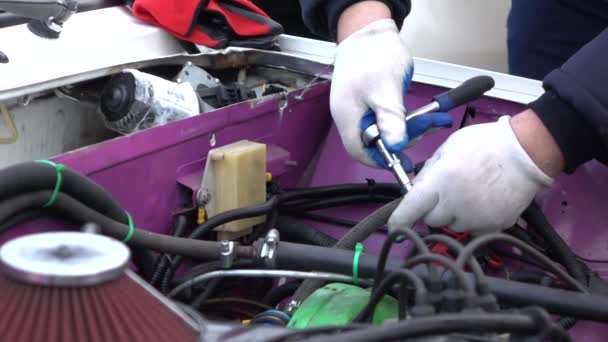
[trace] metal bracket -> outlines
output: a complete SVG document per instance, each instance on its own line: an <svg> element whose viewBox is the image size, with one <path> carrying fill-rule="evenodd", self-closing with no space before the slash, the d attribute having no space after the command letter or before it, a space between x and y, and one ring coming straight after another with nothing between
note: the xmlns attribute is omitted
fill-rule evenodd
<svg viewBox="0 0 608 342"><path fill-rule="evenodd" d="M195 91L200 86L207 88L213 88L221 86L221 82L216 78L203 69L193 64L192 62L188 61L180 71L175 78L176 83L189 83ZM201 103L201 111L204 113L215 109L214 107L204 101L200 101Z"/></svg>
<svg viewBox="0 0 608 342"><path fill-rule="evenodd" d="M220 267L226 269L231 268L234 262L235 258L234 248L235 244L233 241L222 240L220 243Z"/></svg>
<svg viewBox="0 0 608 342"><path fill-rule="evenodd" d="M264 240L261 251L260 256L264 261L267 268L274 269L276 265L275 254L276 249L280 240L279 232L275 229L271 229L267 234Z"/></svg>
<svg viewBox="0 0 608 342"><path fill-rule="evenodd" d="M195 65L191 62L187 62L178 74L174 80L178 83L182 83L186 82L191 84L195 90L200 85L210 88L216 87L221 85L221 82L216 78L203 69Z"/></svg>

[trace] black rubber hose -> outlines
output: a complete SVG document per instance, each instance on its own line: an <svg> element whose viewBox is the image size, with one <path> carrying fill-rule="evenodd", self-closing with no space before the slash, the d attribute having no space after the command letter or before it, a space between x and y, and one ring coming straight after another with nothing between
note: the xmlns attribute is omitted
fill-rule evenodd
<svg viewBox="0 0 608 342"><path fill-rule="evenodd" d="M146 247L140 246L131 246L132 260L134 264L137 268L138 273L142 275L144 279L150 279L154 273L156 261L159 259L159 254L151 250Z"/></svg>
<svg viewBox="0 0 608 342"><path fill-rule="evenodd" d="M288 282L272 289L268 292L266 294L261 301L261 302L270 306L275 307L279 303L286 298L290 296L296 291L300 284L300 281L291 281L293 282Z"/></svg>
<svg viewBox="0 0 608 342"><path fill-rule="evenodd" d="M532 229L538 233L546 242L559 263L563 265L571 276L586 286L588 286L587 271L586 265L579 261L575 254L548 221L544 214L536 202L533 202L524 212L522 216L529 225L528 229ZM576 324L576 320L569 317L561 317L558 323L565 329L570 329Z"/></svg>
<svg viewBox="0 0 608 342"><path fill-rule="evenodd" d="M358 183L350 184L344 184L320 187L302 188L285 189L283 196L283 200L287 201L304 198L326 198L355 195L366 194L370 197L377 195L387 195L395 197L401 196L401 190L398 184L392 183L376 183L371 181L367 184L362 184Z"/></svg>
<svg viewBox="0 0 608 342"><path fill-rule="evenodd" d="M286 214L294 217L314 221L340 226L351 228L355 226L358 222L356 221L335 217L304 212L302 213L292 213L288 211Z"/></svg>
<svg viewBox="0 0 608 342"><path fill-rule="evenodd" d="M274 195L263 204L256 206L235 209L223 212L212 217L194 229L188 237L188 239L196 240L223 224L237 220L247 218L268 214L276 209L281 199L279 195ZM178 255L173 257L172 258L172 262L168 262L168 258L164 258L165 262L161 260L161 264L163 266L163 277L161 281L161 292L166 293L169 291L169 286L177 268L181 263L183 256Z"/></svg>
<svg viewBox="0 0 608 342"><path fill-rule="evenodd" d="M401 201L401 198L398 198L376 210L365 218L354 227L337 242L334 247L340 249L353 249L357 242L361 242L386 224L388 220ZM293 303L301 303L311 294L319 288L325 283L319 280L305 280L296 292L292 298Z"/></svg>
<svg viewBox="0 0 608 342"><path fill-rule="evenodd" d="M203 291L196 297L190 302L190 305L198 309L205 302L212 296L216 293L220 283L221 279L217 278L215 279L211 279L206 285Z"/></svg>
<svg viewBox="0 0 608 342"><path fill-rule="evenodd" d="M300 202L289 202L281 203L278 210L287 210L291 212L302 212L311 211L355 204L366 203L386 203L395 199L396 197L383 195L371 196L365 194L363 195L355 195L315 200L316 199L309 200L307 199Z"/></svg>
<svg viewBox="0 0 608 342"><path fill-rule="evenodd" d="M24 163L16 164L0 170L0 201L21 194L44 190L53 191L57 180L57 171L53 166L46 164L35 162L26 162ZM115 199L103 188L88 178L66 167L63 171L63 180L61 186L61 192L66 194L98 212L115 220L121 221L124 217L124 211Z"/></svg>
<svg viewBox="0 0 608 342"><path fill-rule="evenodd" d="M521 314L491 313L478 314L472 313L460 313L456 314L445 314L402 321L395 323L388 323L364 329L358 329L331 335L324 335L314 338L306 339L307 342L322 342L385 341L402 341L418 337L460 333L514 333L526 335L538 332L537 323L532 317Z"/></svg>
<svg viewBox="0 0 608 342"><path fill-rule="evenodd" d="M367 304L361 312L355 318L352 322L358 323L367 322L371 323L370 319L371 319L378 303L387 293L390 288L400 280L406 280L406 283L410 284L415 287L415 296L417 304L426 304L424 303L428 298L428 293L426 287L421 279L414 273L410 270L406 269L402 269L393 272L383 279L377 287L373 291ZM401 288L405 288L401 282Z"/></svg>
<svg viewBox="0 0 608 342"><path fill-rule="evenodd" d="M142 246L160 252L181 255L196 259L211 260L219 258L219 243L211 241L199 241L190 239L180 238L149 232L145 230L135 228L128 244L132 246ZM60 193L53 206L52 210L71 220L80 224L91 222L97 223L102 229L103 233L121 241L125 239L130 227L125 223L118 222L94 210L64 193ZM53 191L39 191L25 194L0 202L0 220L4 219L12 214L33 208L42 207L51 195ZM252 257L252 248L246 246L238 246L235 252L237 256ZM124 222L128 221L125 216Z"/></svg>
<svg viewBox="0 0 608 342"><path fill-rule="evenodd" d="M546 273L537 271L520 271L510 275L509 279L514 281L538 284L545 286L552 286L556 281Z"/></svg>
<svg viewBox="0 0 608 342"><path fill-rule="evenodd" d="M485 276L490 292L495 294L500 301L515 306L523 306L538 305L557 315L567 315L576 317L580 319L608 322L608 296L590 294L512 281L495 277ZM303 271L315 270L319 271L352 275L352 266L354 251L285 242L280 242L275 252L276 268ZM377 272L378 256L364 253L359 257L359 278L373 278ZM387 272L398 270L403 267L403 260L399 258L390 258L386 264ZM425 280L429 280L428 267L420 266L414 269L415 273ZM476 279L468 272L467 277L471 283Z"/></svg>
<svg viewBox="0 0 608 342"><path fill-rule="evenodd" d="M161 278L167 262L171 262L170 261L171 256L167 254L161 254L156 261L154 268L154 271L149 281L154 287ZM173 236L181 237L185 231L188 222L185 215L178 215L175 219L173 229Z"/></svg>
<svg viewBox="0 0 608 342"><path fill-rule="evenodd" d="M280 234L282 240L284 240L326 247L331 247L335 245L338 240L333 237L310 226L300 220L284 216L280 216L276 223L276 227Z"/></svg>
<svg viewBox="0 0 608 342"><path fill-rule="evenodd" d="M575 254L568 245L555 230L549 222L538 205L533 202L525 211L522 216L530 226L528 229L532 229L539 233L546 242L558 260L557 261L563 265L573 277L583 284L587 285L587 269L585 264L578 260Z"/></svg>
<svg viewBox="0 0 608 342"><path fill-rule="evenodd" d="M54 214L49 209L41 208L36 208L20 212L10 217L0 224L0 233L6 232L8 230L20 224L37 218L44 217L52 216Z"/></svg>

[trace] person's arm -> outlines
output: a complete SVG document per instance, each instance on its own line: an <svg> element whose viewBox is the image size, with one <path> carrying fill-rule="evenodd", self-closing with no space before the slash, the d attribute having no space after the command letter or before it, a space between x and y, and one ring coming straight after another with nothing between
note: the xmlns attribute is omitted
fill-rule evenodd
<svg viewBox="0 0 608 342"><path fill-rule="evenodd" d="M608 29L574 55L560 68L550 73L544 80L545 94L529 105L529 109L512 118L502 117L498 122L469 126L452 134L427 162L415 179L412 191L407 194L389 221L389 229L396 230L412 226L421 218L430 226L437 227L447 226L453 230L480 233L498 231L511 227L538 192L552 184L554 178L563 171L572 172L580 165L593 158L606 162L608 141L608 62Z"/></svg>
<svg viewBox="0 0 608 342"><path fill-rule="evenodd" d="M359 30L369 24L377 20L392 18L391 9L384 2L372 0L367 0L358 2L350 6L340 13L337 23L337 44L341 42L353 33Z"/></svg>
<svg viewBox="0 0 608 342"><path fill-rule="evenodd" d="M523 149L534 163L546 174L551 177L555 177L563 171L565 164L563 155L559 147L549 131L544 125L536 113L529 109L517 115L510 120L511 126L515 135Z"/></svg>
<svg viewBox="0 0 608 342"><path fill-rule="evenodd" d="M302 10L302 16L307 27L314 33L322 37L338 40L338 22L343 12L350 7L357 5L361 2L378 2L386 5L390 11L390 16L397 24L400 27L405 17L409 14L411 6L410 0L376 0L372 1L352 0L299 0ZM364 16L366 14L365 11L358 13Z"/></svg>
<svg viewBox="0 0 608 342"><path fill-rule="evenodd" d="M608 161L608 61L608 28L586 45L568 60L562 67L551 72L542 82L547 92L530 105L553 137L563 154L565 162L565 171L569 173L574 171L578 166L592 159L597 159L604 162Z"/></svg>

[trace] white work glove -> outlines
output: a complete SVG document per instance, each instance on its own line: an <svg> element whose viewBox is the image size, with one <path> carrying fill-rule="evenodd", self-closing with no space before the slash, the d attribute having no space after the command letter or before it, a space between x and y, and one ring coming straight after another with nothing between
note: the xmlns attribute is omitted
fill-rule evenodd
<svg viewBox="0 0 608 342"><path fill-rule="evenodd" d="M537 194L545 187L550 186L553 180L539 169L520 145L511 127L508 116L503 116L497 122L466 127L451 135L448 139L425 164L423 168L413 181L413 188L404 198L390 219L388 224L392 232L406 227L410 228L421 218L430 227L446 227L457 232L469 232L476 234L495 232L511 227Z"/></svg>
<svg viewBox="0 0 608 342"><path fill-rule="evenodd" d="M370 107L376 114L375 118L383 140L391 152L398 153L406 146L408 139L406 132L405 109L403 98L409 87L413 72L413 64L412 59L395 23L392 19L383 19L371 23L360 30L352 34L338 45L335 57L335 63L331 87L330 104L332 116L337 126L342 142L351 156L365 164L374 167L387 167L380 156L374 149L365 149L361 139L362 117Z"/></svg>

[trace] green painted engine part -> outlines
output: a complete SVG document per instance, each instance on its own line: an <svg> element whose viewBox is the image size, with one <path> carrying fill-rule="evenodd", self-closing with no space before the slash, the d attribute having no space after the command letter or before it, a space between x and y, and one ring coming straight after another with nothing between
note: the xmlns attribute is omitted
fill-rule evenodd
<svg viewBox="0 0 608 342"><path fill-rule="evenodd" d="M350 323L368 303L370 294L369 291L353 285L338 283L332 283L324 286L316 291L305 300L293 315L289 322L288 327L293 328L306 328L333 325L346 325ZM377 306L374 314L372 323L377 325L388 319L398 318L398 302L393 298L389 296L384 296Z"/></svg>

